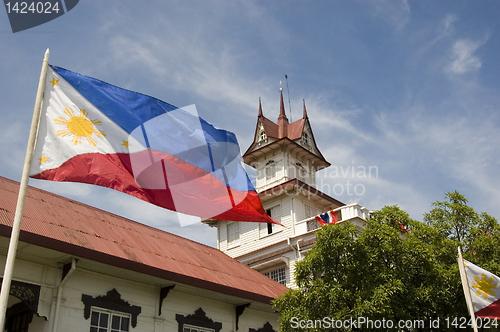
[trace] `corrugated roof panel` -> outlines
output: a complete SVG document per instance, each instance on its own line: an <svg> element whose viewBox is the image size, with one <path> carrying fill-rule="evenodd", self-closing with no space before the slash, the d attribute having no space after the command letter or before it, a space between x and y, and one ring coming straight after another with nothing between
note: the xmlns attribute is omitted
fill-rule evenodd
<svg viewBox="0 0 500 332"><path fill-rule="evenodd" d="M301 138L305 122L305 119L300 119L296 121L288 125L288 134L287 136L292 140L296 140L295 139Z"/></svg>
<svg viewBox="0 0 500 332"><path fill-rule="evenodd" d="M29 188L23 216L22 231L39 235L48 240L55 240L88 250L91 259L102 259L100 253L108 256L104 263L122 265L124 260L130 262L126 268L135 269L140 272L149 271L164 271L165 275L195 286L211 289L225 289L228 294L234 293L264 302L285 292L287 288L248 268L216 249L130 220L35 188ZM11 225L14 214L19 183L0 177L0 225ZM35 244L63 251L55 242L44 241ZM0 227L3 235L8 236L10 229ZM195 280L203 281L208 283L200 283Z"/></svg>
<svg viewBox="0 0 500 332"><path fill-rule="evenodd" d="M277 138L279 138L279 133L278 135L279 129L279 128L277 124L267 118L263 116L262 117L262 123L265 132L268 137Z"/></svg>

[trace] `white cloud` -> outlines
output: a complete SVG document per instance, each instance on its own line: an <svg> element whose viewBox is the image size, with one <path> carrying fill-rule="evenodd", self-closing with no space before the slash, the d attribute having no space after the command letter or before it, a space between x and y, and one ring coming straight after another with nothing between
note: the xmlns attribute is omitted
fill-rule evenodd
<svg viewBox="0 0 500 332"><path fill-rule="evenodd" d="M441 36L446 35L450 35L454 33L454 23L457 19L456 15L450 14L448 14L443 21L442 31L440 33Z"/></svg>
<svg viewBox="0 0 500 332"><path fill-rule="evenodd" d="M345 196L345 200L358 200L369 208L379 208L384 205L397 203L410 212L414 218L420 218L422 213L429 210L432 200L428 197L435 194L416 187L412 178L400 179L406 174L417 174L416 169L427 165L414 165L413 161L419 162L416 152L434 160L440 168L436 172L452 177L468 177L464 181L480 188L487 185L488 181L472 178L474 162L466 163L459 158L472 150L475 161L480 161L485 151L466 141L461 141L459 133L467 129L466 123L441 122L437 115L432 121L425 110L418 117L409 112L379 112L371 126L373 131L367 132L360 128L360 118L366 112L355 105L340 107L331 101L334 96L331 91L327 93L315 93L306 97L307 108L318 145L327 159L338 165L349 165L354 161L356 165L379 165L381 178L364 180L368 193L361 197ZM244 41L240 40L229 43L230 39L217 37L213 34L220 29L214 21L206 31L181 31L177 34L167 34L160 37L140 32L124 33L114 37L110 42L110 51L118 66L139 66L155 77L160 84L179 91L188 91L195 96L255 110L249 117L256 118L257 96L262 95L265 115L273 119L273 113L279 105L268 77L248 78L242 70L251 68L247 62L254 54L246 54L241 50L248 50ZM481 67L481 60L474 54L482 43L460 38L453 46L449 71L459 74L476 71ZM405 1L393 5L380 0L377 4L377 15L391 14L384 18L400 28L410 19L410 9ZM427 52L440 41L453 35L456 16L448 14L433 31L435 35L423 52ZM172 31L171 23L165 22L160 30ZM253 121L245 131L253 136ZM461 143L460 147L454 147L453 142L458 139ZM497 197L497 192L487 189L493 197ZM156 218L148 218L154 226ZM440 198L448 188L438 193ZM241 18L249 20L253 14ZM239 137L244 136L243 132L237 132ZM331 142L330 146L324 146L325 142ZM450 170L449 162L455 164ZM393 173L397 173L400 178L395 178ZM297 114L296 106L293 114Z"/></svg>
<svg viewBox="0 0 500 332"><path fill-rule="evenodd" d="M472 118L457 110L455 116L440 117L436 116L416 116L409 124L408 128L410 133L417 145L418 150L425 151L424 165L431 169L434 176L455 187L447 187L445 191L468 189L461 193L467 196L472 195L486 201L500 200L500 191L496 185L500 180L500 175L497 171L498 167L497 153L500 140L496 126L497 121L495 115L488 115L481 111L480 105L474 105L476 118ZM498 215L499 209L491 203L488 212ZM486 202L479 202L486 206Z"/></svg>
<svg viewBox="0 0 500 332"><path fill-rule="evenodd" d="M309 94L306 99L306 108L316 139L321 138L321 136L325 136L329 137L349 134L364 141L374 142L375 140L371 137L359 127L357 125L360 116L362 116L362 110L355 105L351 105L347 108L338 106L330 101L332 92L328 93L319 93ZM300 116L302 116L302 109L300 109Z"/></svg>
<svg viewBox="0 0 500 332"><path fill-rule="evenodd" d="M478 48L481 44L479 42L475 42L469 39L458 39L454 44L451 51L451 59L452 61L448 68L452 72L456 74L463 74L476 71L480 69L482 65L480 58L474 54Z"/></svg>
<svg viewBox="0 0 500 332"><path fill-rule="evenodd" d="M154 14L148 12L149 18L158 34L151 34L151 26L135 26L131 29L123 24L126 20L123 12L115 12L112 21L114 25L113 29L117 29L121 32L108 38L104 36L103 44L108 45L108 65L115 71L131 68L140 68L154 77L154 81L171 91L175 90L214 101L222 101L242 107L256 108L260 91L270 90L266 83L266 77L253 77L252 67L265 52L271 52L290 42L290 37L276 19L265 19L270 15L262 8L249 2L227 3L219 5L214 3L206 4L201 2L194 12L189 5L177 4L174 11L188 11L191 19L187 22L179 17L171 16L165 20L160 8ZM229 30L225 22L234 20L235 17L251 30L252 38L260 38L258 48L247 38L241 38L236 31ZM171 5L165 4L164 10L174 10ZM110 30L110 20L106 16L107 25ZM250 66L250 70L244 73L242 69ZM277 33L269 34L270 29Z"/></svg>
<svg viewBox="0 0 500 332"><path fill-rule="evenodd" d="M375 1L371 1L363 2L371 5L374 10L374 15L378 17L391 24L398 30L402 29L407 23L410 19L411 10L409 4L407 0L401 0L397 1L389 0L379 0Z"/></svg>

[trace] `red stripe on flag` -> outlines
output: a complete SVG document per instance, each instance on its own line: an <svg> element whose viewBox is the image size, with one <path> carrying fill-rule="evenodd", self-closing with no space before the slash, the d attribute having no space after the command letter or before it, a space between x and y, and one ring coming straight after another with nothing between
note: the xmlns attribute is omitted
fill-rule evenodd
<svg viewBox="0 0 500 332"><path fill-rule="evenodd" d="M500 318L500 299L499 299L488 306L479 310L480 311L475 312L475 316L477 317L488 318Z"/></svg>
<svg viewBox="0 0 500 332"><path fill-rule="evenodd" d="M78 155L70 159L58 168L44 171L32 178L58 181L77 182L91 184L113 189L170 210L198 216L205 219L209 218L226 220L258 222L276 222L265 213L257 193L253 191L241 191L230 189L234 204L230 199L227 186L214 176L176 157L169 155L156 152L146 150L138 153L143 154L155 153L162 162L156 163L147 168L135 179L133 175L129 154L105 154L93 153ZM164 188L160 188L164 183L164 172L169 175ZM139 183L154 187L161 189L155 189L143 188ZM163 183L158 183L160 179Z"/></svg>

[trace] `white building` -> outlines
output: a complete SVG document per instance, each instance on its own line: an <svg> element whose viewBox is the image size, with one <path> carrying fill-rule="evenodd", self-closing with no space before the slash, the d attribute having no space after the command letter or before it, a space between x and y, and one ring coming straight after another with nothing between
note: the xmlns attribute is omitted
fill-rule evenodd
<svg viewBox="0 0 500 332"><path fill-rule="evenodd" d="M267 213L283 225L242 222L232 222L217 220L209 220L205 222L218 228L218 249L244 264L289 287L294 287L294 269L296 264L312 246L316 239L315 231L320 227L313 216L332 210L336 213L339 222L349 221L361 228L364 219L368 217L369 210L357 204L346 205L339 201L316 189L316 171L330 166L317 147L304 103L302 118L290 124L286 116L281 91L280 102L280 113L276 124L264 116L260 102L254 141L243 156L244 162L256 169L256 189Z"/></svg>
<svg viewBox="0 0 500 332"><path fill-rule="evenodd" d="M125 331L148 332L213 332L226 331L265 332L278 331L278 315L270 305L270 301L287 291L287 288L250 269L218 250L186 239L35 188L29 188L27 196L8 306L6 331L11 332L53 332L57 331L86 332L121 332ZM19 186L17 182L0 177L0 265L3 272Z"/></svg>

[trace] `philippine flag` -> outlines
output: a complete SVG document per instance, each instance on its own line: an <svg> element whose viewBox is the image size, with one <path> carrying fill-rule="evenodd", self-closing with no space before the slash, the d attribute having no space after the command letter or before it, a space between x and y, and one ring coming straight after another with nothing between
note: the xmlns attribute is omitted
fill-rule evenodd
<svg viewBox="0 0 500 332"><path fill-rule="evenodd" d="M479 267L468 261L464 260L465 270L475 315L477 317L496 318L500 318L500 278L486 270Z"/></svg>
<svg viewBox="0 0 500 332"><path fill-rule="evenodd" d="M35 150L30 172L32 178L49 180L87 183L114 189L167 209L207 219L276 223L265 212L258 196L241 163L240 149L234 134L216 127L197 116L195 105L181 109L149 96L123 89L93 78L88 77L51 65L47 73L43 107Z"/></svg>
<svg viewBox="0 0 500 332"><path fill-rule="evenodd" d="M315 218L320 225L322 226L328 224L336 224L338 221L338 219L335 212L332 210L329 211L315 216Z"/></svg>

